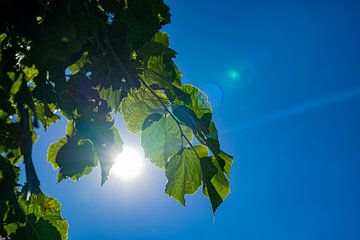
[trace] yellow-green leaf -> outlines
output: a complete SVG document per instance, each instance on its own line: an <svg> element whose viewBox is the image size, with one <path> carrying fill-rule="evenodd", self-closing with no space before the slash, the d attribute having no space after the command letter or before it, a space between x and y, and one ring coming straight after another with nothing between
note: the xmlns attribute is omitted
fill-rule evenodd
<svg viewBox="0 0 360 240"><path fill-rule="evenodd" d="M143 130L141 136L141 143L144 150L145 156L149 158L155 165L161 168L165 167L168 159L180 149L188 145L185 139L182 139L181 132L178 126L175 121L171 116L166 116L168 117L163 117L157 121L154 122L148 127ZM189 141L192 141L192 134L191 130L187 127L181 126L184 134L185 134Z"/></svg>
<svg viewBox="0 0 360 240"><path fill-rule="evenodd" d="M185 206L185 201L184 194L191 194L195 193L201 184L201 180L202 176L199 157L205 157L208 155L208 151L206 147L202 145L195 145L197 146L182 149L178 151L175 155L171 157L166 167L166 176L168 180L165 190L166 194L167 194L175 199Z"/></svg>
<svg viewBox="0 0 360 240"><path fill-rule="evenodd" d="M144 88L138 89L131 89L127 97L123 99L120 105L120 111L123 115L124 120L130 132L135 133L139 132L142 128L143 123L148 116L154 113L164 114L164 109L161 104L159 99L158 99L148 90ZM157 92L160 99L165 103L167 102L163 95L161 93Z"/></svg>

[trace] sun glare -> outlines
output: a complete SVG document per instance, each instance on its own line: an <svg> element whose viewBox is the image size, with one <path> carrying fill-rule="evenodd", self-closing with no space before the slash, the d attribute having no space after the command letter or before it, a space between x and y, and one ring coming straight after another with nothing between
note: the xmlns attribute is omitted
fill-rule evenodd
<svg viewBox="0 0 360 240"><path fill-rule="evenodd" d="M112 173L123 180L130 180L134 179L140 175L143 169L143 158L140 152L134 148L128 146L124 146L123 150L120 154L116 156L115 164L113 166L111 170Z"/></svg>

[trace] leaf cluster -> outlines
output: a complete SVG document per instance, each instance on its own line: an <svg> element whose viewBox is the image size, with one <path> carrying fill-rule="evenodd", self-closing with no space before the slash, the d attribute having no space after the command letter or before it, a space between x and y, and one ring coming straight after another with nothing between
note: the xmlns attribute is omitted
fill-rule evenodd
<svg viewBox="0 0 360 240"><path fill-rule="evenodd" d="M67 222L60 216L60 203L42 193L32 157L32 148L37 139L35 129L42 126L45 130L64 116L68 121L64 137L49 146L47 159L58 172L58 181L68 178L76 180L90 173L94 167L101 166L101 185L107 180L114 161L114 154L122 151L122 141L114 124L113 115L121 113L129 132L141 134L141 143L146 157L158 167L164 169L168 181L164 192L185 206L185 195L195 193L202 184L204 195L209 198L214 213L230 192L229 179L233 158L221 150L216 127L212 119L212 108L205 93L193 86L180 84L182 76L174 62L176 52L170 48L168 35L159 30L170 21L169 7L161 0L6 0L0 2L0 196L0 236L6 239L67 239ZM22 187L19 183L19 171L18 164L22 159L25 165L26 182Z"/></svg>

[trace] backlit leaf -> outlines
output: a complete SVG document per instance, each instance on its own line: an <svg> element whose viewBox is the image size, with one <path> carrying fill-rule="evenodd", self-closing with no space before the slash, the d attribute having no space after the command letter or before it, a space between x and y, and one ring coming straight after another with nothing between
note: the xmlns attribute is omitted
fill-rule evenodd
<svg viewBox="0 0 360 240"><path fill-rule="evenodd" d="M136 133L140 131L146 118L150 115L154 113L164 114L164 110L159 100L148 90L144 88L136 89L131 90L127 97L122 100L120 107L120 111L123 115L124 120L127 125L127 127L131 132ZM163 95L160 93L158 93L159 98L165 103L167 102Z"/></svg>
<svg viewBox="0 0 360 240"><path fill-rule="evenodd" d="M89 174L92 167L96 166L95 156L94 152L93 143L86 139L76 140L78 139L68 138L64 144L65 139L61 138L58 143L52 144L49 150L48 155L48 161L52 163L54 167L59 167L61 176L60 180L69 177L76 180L80 178L81 176ZM53 162L55 155L55 163Z"/></svg>
<svg viewBox="0 0 360 240"><path fill-rule="evenodd" d="M208 151L207 148L201 145L197 145L193 147L186 148L179 150L176 154L172 156L168 163L166 167L166 176L168 180L165 190L166 194L174 198L178 201L185 206L185 201L184 194L192 194L196 192L201 184L201 180L202 176L199 157L204 157L208 155Z"/></svg>
<svg viewBox="0 0 360 240"><path fill-rule="evenodd" d="M205 157L200 160L203 179L203 191L204 195L209 197L212 207L214 213L220 205L230 192L229 182L226 176L223 172L218 163L215 157Z"/></svg>
<svg viewBox="0 0 360 240"><path fill-rule="evenodd" d="M203 92L197 88L191 85L187 84L183 85L182 85L180 89L185 92L189 94L191 98L191 102L188 104L185 103L185 106L189 107L196 115L200 120L202 118L204 114L211 114L212 112L211 104L209 103L207 95Z"/></svg>
<svg viewBox="0 0 360 240"><path fill-rule="evenodd" d="M115 113L120 112L129 131L133 133L141 133L141 142L146 156L157 166L165 169L167 178L166 193L185 205L185 195L194 193L203 182L203 193L209 197L214 212L230 192L229 179L233 158L221 150L216 127L212 119L212 110L206 94L194 86L181 84L182 75L174 61L177 52L170 48L169 36L160 30L165 24L170 23L170 12L163 0L137 0L119 1L115 0L43 1L24 1L2 0L0 6L0 182L0 238L11 239L67 239L67 224L60 214L60 205L57 201L42 194L39 180L33 159L33 146L37 138L39 121L45 131L63 115L68 121L66 136L49 146L47 159L58 172L57 181L67 178L75 180L90 173L94 167L100 165L101 185L107 180L116 155L122 151L122 141L114 125ZM19 164L22 159L25 164L23 191L19 192Z"/></svg>
<svg viewBox="0 0 360 240"><path fill-rule="evenodd" d="M188 146L188 144L182 136L179 127L174 120L169 116L163 117L157 121L153 123L148 127L142 131L141 138L141 144L144 150L145 156L149 158L155 165L161 168L165 167L169 157L176 153L181 148ZM192 134L190 129L182 125L182 130L186 137L192 142Z"/></svg>
<svg viewBox="0 0 360 240"><path fill-rule="evenodd" d="M114 127L112 127L113 139L113 144L107 148L103 146L99 148L97 148L97 153L99 158L101 169L101 185L103 185L108 178L110 171L110 170L115 162L115 154L120 154L118 153L122 152L123 147L123 143L120 137L118 130Z"/></svg>

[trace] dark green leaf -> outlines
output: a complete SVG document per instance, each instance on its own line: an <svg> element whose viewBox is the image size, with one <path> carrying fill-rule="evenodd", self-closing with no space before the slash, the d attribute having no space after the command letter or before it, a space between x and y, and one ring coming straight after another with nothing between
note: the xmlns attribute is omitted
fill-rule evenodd
<svg viewBox="0 0 360 240"><path fill-rule="evenodd" d="M48 161L52 163L54 167L59 167L60 169L61 178L60 179L69 177L73 179L78 179L82 176L90 173L92 167L96 166L95 156L93 144L90 140L84 139L68 138L64 144L65 139L63 138L56 144L52 144L49 150L48 155ZM53 159L55 155L55 164Z"/></svg>
<svg viewBox="0 0 360 240"><path fill-rule="evenodd" d="M25 214L30 216L33 215L38 219L42 219L49 222L52 226L56 228L58 232L61 236L61 239L64 240L68 239L68 225L67 221L62 218L61 213L61 206L59 202L55 199L49 197L42 193L32 195L28 201L25 200L22 195L26 194L24 192L19 199L19 203Z"/></svg>
<svg viewBox="0 0 360 240"><path fill-rule="evenodd" d="M50 240L48 239L55 240L62 240L60 234L56 228L47 221L41 218L37 219L35 215L32 214L27 217L26 224L25 226L18 228L15 234L11 235L11 239L22 240Z"/></svg>
<svg viewBox="0 0 360 240"><path fill-rule="evenodd" d="M3 200L7 200L11 199L14 195L16 191L18 179L19 177L19 172L20 172L18 167L13 166L9 160L0 155L0 190L1 188L0 195L0 201Z"/></svg>

